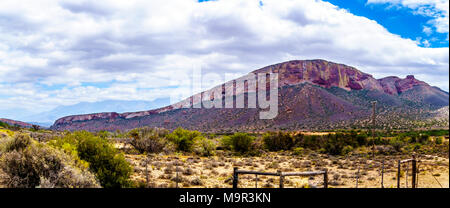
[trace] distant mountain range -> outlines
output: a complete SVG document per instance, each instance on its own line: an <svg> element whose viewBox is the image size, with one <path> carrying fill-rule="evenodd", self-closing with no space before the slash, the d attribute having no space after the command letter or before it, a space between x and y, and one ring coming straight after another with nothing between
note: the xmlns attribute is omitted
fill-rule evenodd
<svg viewBox="0 0 450 208"><path fill-rule="evenodd" d="M36 114L32 114L30 113L18 116L13 119L15 119L27 122L27 123L39 125L45 127L49 127L59 118L66 116L80 114L85 114L101 112L124 112L141 111L154 108L165 106L170 104L170 98L165 98L163 99L157 99L153 101L134 101L112 100L108 100L97 102L82 102L77 104L65 106L60 106L48 111Z"/></svg>
<svg viewBox="0 0 450 208"><path fill-rule="evenodd" d="M246 131L250 132L274 130L317 130L349 128L367 128L370 123L371 101L377 101L377 128L390 129L423 127L432 125L436 125L448 128L448 120L443 123L428 122L442 109L449 105L449 93L437 88L433 87L411 75L401 78L392 76L380 79L376 79L371 75L360 71L353 67L321 60L295 60L265 67L252 72L246 76L253 76L257 73L265 73L274 72L279 74L279 112L276 118L269 120L259 120L259 109L237 108L230 109L222 108L202 109L188 108L181 108L182 104L188 102L193 102L193 97L172 105L157 109L130 113L118 113L112 112L69 116L58 119L51 128L57 130L125 130L145 126L162 127L172 129L179 127L210 132ZM245 89L236 89L235 96L247 96L252 93ZM223 84L205 92L221 90L224 97L224 88L231 85ZM225 89L229 92L234 89Z"/></svg>

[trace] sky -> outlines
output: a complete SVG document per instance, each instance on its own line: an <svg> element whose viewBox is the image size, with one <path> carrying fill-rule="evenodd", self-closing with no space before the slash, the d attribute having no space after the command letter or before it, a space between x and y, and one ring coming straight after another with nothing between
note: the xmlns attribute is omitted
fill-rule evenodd
<svg viewBox="0 0 450 208"><path fill-rule="evenodd" d="M0 5L0 116L5 115L43 112L62 105L70 105L82 102L96 102L106 100L151 100L166 97L175 89L186 90L187 83L182 81L188 71L200 67L203 73L213 72L221 74L228 73L239 75L273 64L295 59L323 59L356 67L379 78L392 75L402 77L412 74L417 78L444 90L449 91L449 0L274 0L217 0L213 1L185 0L131 0L125 1L101 0L97 1L51 0L30 1L22 0L1 0Z"/></svg>

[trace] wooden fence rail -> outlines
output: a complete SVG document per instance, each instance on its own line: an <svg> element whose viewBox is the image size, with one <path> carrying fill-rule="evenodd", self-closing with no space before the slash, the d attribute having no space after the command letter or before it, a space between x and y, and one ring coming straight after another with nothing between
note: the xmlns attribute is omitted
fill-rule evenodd
<svg viewBox="0 0 450 208"><path fill-rule="evenodd" d="M284 178L290 176L300 176L304 177L322 175L324 176L324 188L328 188L328 171L326 170L322 171L310 172L290 172L284 173L280 171L275 172L277 173L266 172L248 171L244 170L240 170L236 167L234 168L233 177L233 188L238 188L239 178L239 174L243 174L254 175L256 176L256 181L258 175L275 176L279 176L280 178L280 183L279 187L284 189Z"/></svg>

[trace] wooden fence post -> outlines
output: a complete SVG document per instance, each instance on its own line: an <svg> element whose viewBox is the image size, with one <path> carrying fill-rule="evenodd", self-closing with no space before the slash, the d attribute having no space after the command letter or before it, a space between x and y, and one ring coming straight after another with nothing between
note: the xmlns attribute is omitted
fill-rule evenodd
<svg viewBox="0 0 450 208"><path fill-rule="evenodd" d="M277 173L280 177L280 182L279 180L280 185L279 183L279 188L284 188L284 176L283 176L281 171L279 170L278 169Z"/></svg>
<svg viewBox="0 0 450 208"><path fill-rule="evenodd" d="M411 163L412 163L412 188L416 188L416 181L417 171L416 160L415 155L413 155L413 159Z"/></svg>
<svg viewBox="0 0 450 208"><path fill-rule="evenodd" d="M419 165L420 161L416 161L417 168L416 169L417 174L416 177L416 181L415 188L418 188L419 186L419 181L420 167L420 163Z"/></svg>
<svg viewBox="0 0 450 208"><path fill-rule="evenodd" d="M327 169L323 170L325 171L324 174L324 188L328 188L328 173Z"/></svg>
<svg viewBox="0 0 450 208"><path fill-rule="evenodd" d="M146 188L150 187L149 186L149 178L148 167L149 157L147 154L145 162L145 166L146 182Z"/></svg>
<svg viewBox="0 0 450 208"><path fill-rule="evenodd" d="M178 165L178 159L177 157L176 164L176 169L175 167L176 175L176 181L175 179L176 183L176 188L178 188L179 177L178 170L179 172Z"/></svg>
<svg viewBox="0 0 450 208"><path fill-rule="evenodd" d="M400 188L400 181L401 167L401 162L402 161L398 160L398 164L397 179L397 188Z"/></svg>
<svg viewBox="0 0 450 208"><path fill-rule="evenodd" d="M236 188L234 189L238 188L238 168L236 167L234 167L233 178L233 188Z"/></svg>
<svg viewBox="0 0 450 208"><path fill-rule="evenodd" d="M358 166L358 169L356 177L356 188L358 188L359 180L360 170L360 166Z"/></svg>
<svg viewBox="0 0 450 208"><path fill-rule="evenodd" d="M385 162L383 159L382 164L381 179L381 188L384 188L384 162Z"/></svg>
<svg viewBox="0 0 450 208"><path fill-rule="evenodd" d="M408 176L409 168L407 163L405 166L406 167L405 176L405 185L407 189L408 187Z"/></svg>
<svg viewBox="0 0 450 208"><path fill-rule="evenodd" d="M258 174L255 174L255 188L258 188Z"/></svg>
<svg viewBox="0 0 450 208"><path fill-rule="evenodd" d="M372 104L373 111L372 114L372 160L375 160L375 126L376 110L376 106L377 102L375 101L373 101Z"/></svg>

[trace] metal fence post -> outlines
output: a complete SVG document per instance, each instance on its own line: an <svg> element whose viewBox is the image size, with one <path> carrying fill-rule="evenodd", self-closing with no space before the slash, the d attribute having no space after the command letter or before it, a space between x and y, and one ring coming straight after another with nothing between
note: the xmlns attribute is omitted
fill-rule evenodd
<svg viewBox="0 0 450 208"><path fill-rule="evenodd" d="M324 188L328 188L328 173L327 169L323 170L325 171L324 174Z"/></svg>

